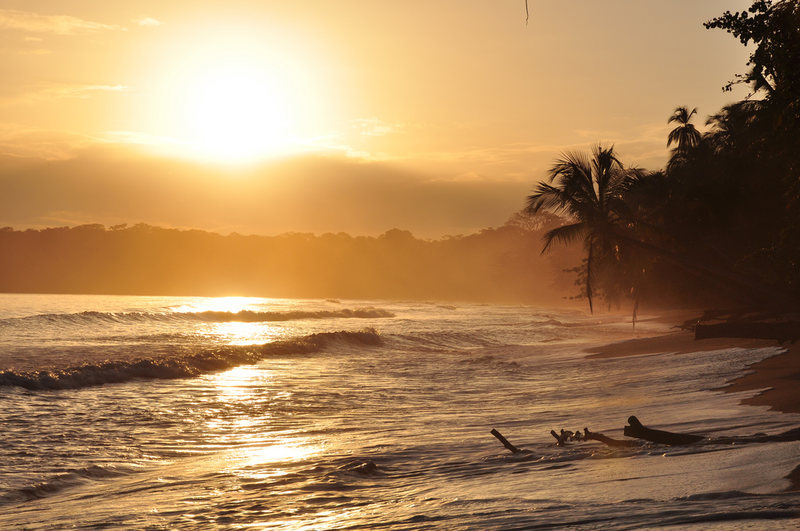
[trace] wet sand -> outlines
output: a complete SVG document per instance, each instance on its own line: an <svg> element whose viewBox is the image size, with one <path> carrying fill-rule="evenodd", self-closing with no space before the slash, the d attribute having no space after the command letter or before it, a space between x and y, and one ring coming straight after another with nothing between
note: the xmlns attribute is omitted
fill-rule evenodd
<svg viewBox="0 0 800 531"><path fill-rule="evenodd" d="M781 353L749 365L745 374L729 382L722 390L726 392L762 391L740 401L744 404L766 406L773 410L785 413L800 413L800 343L781 345L776 340L727 338L719 338L695 340L693 332L682 331L658 336L627 340L587 349L590 358L607 358L660 353L679 353L709 351L730 348L758 348L780 346L784 349ZM793 491L800 490L800 465L785 476L792 485L786 490Z"/></svg>
<svg viewBox="0 0 800 531"><path fill-rule="evenodd" d="M744 404L769 406L773 410L783 412L800 413L800 344L786 344L782 353L749 365L747 373L731 381L723 390L727 392L735 392L764 390L754 396L741 400ZM777 341L762 339L719 338L695 340L693 332L681 331L658 336L634 339L604 345L587 349L590 358L607 358L660 353L679 353L719 350L729 348L760 348L781 346Z"/></svg>

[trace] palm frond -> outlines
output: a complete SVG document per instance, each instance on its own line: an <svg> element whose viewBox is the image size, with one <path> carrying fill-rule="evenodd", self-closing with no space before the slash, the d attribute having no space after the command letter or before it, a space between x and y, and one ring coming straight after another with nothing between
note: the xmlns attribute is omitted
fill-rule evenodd
<svg viewBox="0 0 800 531"><path fill-rule="evenodd" d="M614 147L604 148L599 144L593 150L594 154L592 161L595 181L597 185L597 192L598 204L602 204L605 200L609 183L614 179L617 174L623 170L622 164L614 152Z"/></svg>
<svg viewBox="0 0 800 531"><path fill-rule="evenodd" d="M573 194L590 195L594 195L593 189L592 168L591 164L588 158L584 153L576 152L564 152L561 157L554 164L548 172L550 182L555 183L563 188Z"/></svg>
<svg viewBox="0 0 800 531"><path fill-rule="evenodd" d="M542 250L542 254L546 252L554 242L569 244L583 237L588 233L589 229L588 225L584 222L577 222L555 228L545 233L544 238L545 244Z"/></svg>
<svg viewBox="0 0 800 531"><path fill-rule="evenodd" d="M693 108L690 112L687 106L680 106L675 109L673 113L668 120L668 124L673 122L677 122L682 125L689 123L693 115L697 113L697 108Z"/></svg>
<svg viewBox="0 0 800 531"><path fill-rule="evenodd" d="M558 212L568 210L567 206L571 197L563 190L547 183L540 182L532 194L527 197L525 211L531 214L535 214L542 210L552 210Z"/></svg>

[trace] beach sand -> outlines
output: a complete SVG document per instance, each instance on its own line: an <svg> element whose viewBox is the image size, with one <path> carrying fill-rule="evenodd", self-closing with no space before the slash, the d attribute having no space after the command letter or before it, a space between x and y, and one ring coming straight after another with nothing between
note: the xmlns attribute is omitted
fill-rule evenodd
<svg viewBox="0 0 800 531"><path fill-rule="evenodd" d="M764 390L754 396L743 399L742 403L753 405L765 405L776 411L785 412L800 413L800 344L782 345L784 351L774 356L750 365L747 373L733 380L722 389L727 392L734 392ZM781 346L777 341L761 339L718 338L695 340L693 332L682 331L657 336L627 340L587 349L590 358L606 358L659 353L681 353L719 350L729 348L760 348Z"/></svg>
<svg viewBox="0 0 800 531"><path fill-rule="evenodd" d="M800 343L780 345L777 341L761 339L720 338L695 340L692 332L682 331L657 336L627 340L587 349L590 358L607 358L660 353L682 353L718 350L728 348L758 348L780 346L784 349L781 353L749 365L746 373L729 382L722 390L726 392L762 391L741 400L742 404L767 406L772 410L787 413L800 413ZM800 490L800 465L785 476L791 483L789 490L795 491Z"/></svg>

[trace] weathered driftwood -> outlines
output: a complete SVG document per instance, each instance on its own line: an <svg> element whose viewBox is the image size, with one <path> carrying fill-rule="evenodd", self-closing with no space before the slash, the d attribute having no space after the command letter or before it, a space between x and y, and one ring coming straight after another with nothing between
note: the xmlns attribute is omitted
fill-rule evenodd
<svg viewBox="0 0 800 531"><path fill-rule="evenodd" d="M552 430L551 429L550 434L556 439L557 443L556 442L557 446L564 446L566 442L566 438L563 434L563 430L562 429L562 434L559 434Z"/></svg>
<svg viewBox="0 0 800 531"><path fill-rule="evenodd" d="M591 432L586 427L584 430L584 440L595 440L603 443L609 446L616 447L630 447L639 445L638 441L619 440L608 437L601 433Z"/></svg>
<svg viewBox="0 0 800 531"><path fill-rule="evenodd" d="M695 328L695 339L703 339L723 337L734 338L769 339L777 340L782 343L786 341L795 341L800 338L800 322L794 321L785 321L783 322L729 322L713 324L697 324Z"/></svg>
<svg viewBox="0 0 800 531"><path fill-rule="evenodd" d="M507 440L500 432L493 428L490 433L494 436L509 450L513 453L519 453L521 450L516 447Z"/></svg>
<svg viewBox="0 0 800 531"><path fill-rule="evenodd" d="M703 436L670 432L644 427L635 415L628 418L629 425L624 427L624 435L666 445L685 445L697 443L707 438ZM584 428L584 433L561 430L560 434L551 429L550 433L556 440L558 446L563 446L569 441L582 441L595 440L612 447L631 447L640 445L640 441L620 440L609 437L597 432L591 432L588 428ZM795 428L776 435L768 435L761 433L750 436L726 437L710 438L708 442L716 444L733 444L796 441L800 440L800 428ZM495 429L492 429L490 433L494 436L509 450L513 453L529 453L529 451L517 448ZM800 471L793 472L800 478Z"/></svg>
<svg viewBox="0 0 800 531"><path fill-rule="evenodd" d="M624 435L630 437L641 439L661 444L670 445L684 445L696 443L704 439L703 436L687 434L683 434L648 428L642 425L640 421L635 416L631 416L628 420L629 425L624 427Z"/></svg>

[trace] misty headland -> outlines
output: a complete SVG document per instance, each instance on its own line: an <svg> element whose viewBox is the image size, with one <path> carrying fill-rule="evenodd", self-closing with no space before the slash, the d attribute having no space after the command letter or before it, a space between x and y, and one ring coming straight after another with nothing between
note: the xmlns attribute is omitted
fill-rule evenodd
<svg viewBox="0 0 800 531"><path fill-rule="evenodd" d="M567 297L577 294L571 273L566 272L580 256L567 248L546 256L539 253L542 234L556 225L554 216L544 216L535 224L520 215L502 227L468 235L431 240L415 238L410 232L396 229L375 237L328 234L290 233L271 237L233 234L225 236L203 231L158 228L146 225L105 227L97 225L21 231L0 228L0 291L12 293L72 293L223 296L240 295L291 298L401 299L531 303L560 306L576 303Z"/></svg>

